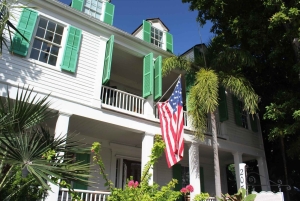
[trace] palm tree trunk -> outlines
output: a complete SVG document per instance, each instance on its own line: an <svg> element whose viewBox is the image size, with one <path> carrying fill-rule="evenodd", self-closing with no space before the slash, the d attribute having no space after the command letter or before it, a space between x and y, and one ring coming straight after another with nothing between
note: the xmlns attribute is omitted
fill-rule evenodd
<svg viewBox="0 0 300 201"><path fill-rule="evenodd" d="M211 118L212 132L213 145L214 161L214 167L215 183L215 187L216 197L221 197L221 188L220 171L219 161L218 150L217 134L216 125L215 115L212 111L210 114Z"/></svg>

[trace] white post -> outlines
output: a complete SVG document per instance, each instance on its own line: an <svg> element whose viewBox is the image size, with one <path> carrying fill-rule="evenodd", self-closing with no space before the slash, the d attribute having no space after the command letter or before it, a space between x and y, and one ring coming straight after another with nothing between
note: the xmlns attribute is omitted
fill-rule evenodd
<svg viewBox="0 0 300 201"><path fill-rule="evenodd" d="M257 159L259 171L260 177L260 181L262 186L262 190L265 191L269 191L271 190L270 187L269 177L267 167L266 159L263 157L258 157Z"/></svg>
<svg viewBox="0 0 300 201"><path fill-rule="evenodd" d="M66 139L67 135L69 122L69 119L72 114L67 113L60 111L59 114L56 124L55 130L55 134L54 138L62 137L63 135ZM57 201L58 199L59 190L59 186L49 183L49 185L51 189L51 192L49 189L48 193L47 191L48 195L45 200L46 201ZM63 153L59 153L57 154L62 155L65 153L61 152Z"/></svg>
<svg viewBox="0 0 300 201"><path fill-rule="evenodd" d="M243 162L242 159L242 154L238 152L234 152L236 153L233 153L234 158L235 174L236 176L237 190L239 190L241 186L240 185L240 175L239 168L239 164Z"/></svg>
<svg viewBox="0 0 300 201"><path fill-rule="evenodd" d="M142 148L141 159L142 173L143 175L144 168L146 164L149 160L150 158L151 152L154 142L154 135L149 133L145 133L144 137L142 141ZM149 181L149 185L152 185L153 183L153 167L151 167L149 171L150 174L152 175Z"/></svg>
<svg viewBox="0 0 300 201"><path fill-rule="evenodd" d="M189 149L189 167L190 183L194 188L194 192L190 193L190 200L193 200L196 194L200 194L201 193L200 174L200 168L199 151L199 147L198 143L193 142L190 146Z"/></svg>
<svg viewBox="0 0 300 201"><path fill-rule="evenodd" d="M91 104L92 104L93 107L100 108L101 106L101 90L102 84L103 70L105 55L107 39L100 37L100 41L97 65L96 66L95 78L94 89L94 96Z"/></svg>
<svg viewBox="0 0 300 201"><path fill-rule="evenodd" d="M151 118L155 118L154 111L154 102L153 95L151 95L148 97L147 98L144 103L144 113L146 117Z"/></svg>

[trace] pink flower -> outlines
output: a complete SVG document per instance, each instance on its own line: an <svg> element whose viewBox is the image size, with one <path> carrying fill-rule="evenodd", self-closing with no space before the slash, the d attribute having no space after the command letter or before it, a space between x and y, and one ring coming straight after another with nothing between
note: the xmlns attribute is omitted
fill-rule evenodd
<svg viewBox="0 0 300 201"><path fill-rule="evenodd" d="M135 184L133 180L132 180L128 182L128 187L130 187L130 188L134 186Z"/></svg>
<svg viewBox="0 0 300 201"><path fill-rule="evenodd" d="M137 180L134 184L134 188L138 187L139 184Z"/></svg>
<svg viewBox="0 0 300 201"><path fill-rule="evenodd" d="M187 185L186 188L189 192L193 192L194 190L194 189L192 185Z"/></svg>
<svg viewBox="0 0 300 201"><path fill-rule="evenodd" d="M187 188L183 188L179 191L182 193L186 194L188 191L188 189Z"/></svg>

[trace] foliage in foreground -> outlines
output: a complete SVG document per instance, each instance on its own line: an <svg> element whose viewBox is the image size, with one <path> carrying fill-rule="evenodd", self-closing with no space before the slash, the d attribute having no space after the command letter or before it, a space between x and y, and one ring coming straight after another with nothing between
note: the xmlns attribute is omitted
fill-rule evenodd
<svg viewBox="0 0 300 201"><path fill-rule="evenodd" d="M160 135L155 135L155 142L151 153L149 162L144 167L140 183L131 179L123 189L115 188L112 182L108 179L108 175L105 174L105 170L100 153L100 149L101 145L97 142L93 143L91 150L94 154L93 161L99 165L100 169L100 173L106 181L106 185L111 192L111 196L109 198L110 201L175 201L181 196L181 192L173 190L177 181L176 179L173 179L165 186L160 187L158 184L149 185L149 180L151 176L149 171L161 156L164 152L165 144L162 139Z"/></svg>
<svg viewBox="0 0 300 201"><path fill-rule="evenodd" d="M222 197L217 199L220 201L229 201L227 200L232 201L254 201L256 197L256 194L250 194L246 196L246 189L242 188L240 189L239 189L237 193L233 195L229 195L229 194L222 195Z"/></svg>
<svg viewBox="0 0 300 201"><path fill-rule="evenodd" d="M73 162L73 158L65 156L61 153L71 152L72 153L83 151L78 142L74 141L72 136L66 136L66 133L61 133L58 137L54 138L46 127L42 125L47 119L54 115L49 108L48 96L41 98L31 90L23 88L18 90L15 99L11 98L9 92L7 97L0 99L0 182L0 190L1 200L10 200L14 197L23 196L25 200L24 190L32 186L35 188L38 187L43 191L50 189L49 183L69 188L71 192L73 192L70 185L65 181L80 181L85 182L84 178L89 177L89 165L78 162ZM21 173L23 179L17 177ZM32 197L27 200L33 200L36 198ZM15 186L17 187L12 191L11 189Z"/></svg>

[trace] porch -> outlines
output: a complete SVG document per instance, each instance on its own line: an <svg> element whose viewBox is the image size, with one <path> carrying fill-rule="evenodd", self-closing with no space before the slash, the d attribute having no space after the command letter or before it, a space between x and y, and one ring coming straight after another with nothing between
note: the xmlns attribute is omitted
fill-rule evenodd
<svg viewBox="0 0 300 201"><path fill-rule="evenodd" d="M108 123L76 115L68 114L60 112L59 117L48 121L47 123L53 133L65 133L69 131L77 133L73 140L77 139L84 143L89 148L93 142L101 142L102 148L101 153L109 179L112 180L116 187L121 188L126 184L126 179L133 175L135 181L139 181L144 164L149 160L154 137L159 128L158 123L153 124L152 129L144 129L144 125L140 130L135 130L129 127L120 126L120 122ZM210 143L210 136L203 142L195 142L185 141L184 159L171 168L168 168L165 156L163 155L153 169L153 176L150 180L161 186L165 185L173 178L181 181L181 185L175 190L179 190L188 184L192 184L197 191L196 193L207 192L214 197L214 191L213 151ZM106 191L105 182L99 174L98 168L91 162L92 158L91 154L87 153L86 158L91 165L91 176L90 181L94 182L92 186L87 186L83 189L73 188L86 200L106 200L110 193ZM219 154L221 173L222 192L227 192L227 179L225 169L228 164L237 164L243 160L247 160L255 158L256 157L244 154L242 160L241 153L235 153L236 149L232 146L232 150L219 150ZM51 200L70 200L70 196L67 189L56 189L56 198ZM135 116L134 120L138 123L141 119ZM218 142L222 145L227 140L221 140Z"/></svg>

